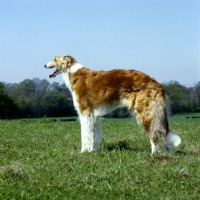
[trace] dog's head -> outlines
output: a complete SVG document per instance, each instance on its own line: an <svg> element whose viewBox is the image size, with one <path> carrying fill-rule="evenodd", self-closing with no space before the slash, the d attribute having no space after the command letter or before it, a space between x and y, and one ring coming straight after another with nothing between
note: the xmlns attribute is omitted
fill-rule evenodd
<svg viewBox="0 0 200 200"><path fill-rule="evenodd" d="M56 68L54 72L53 73L49 75L49 78L55 77L59 74L63 72L66 72L70 67L76 63L76 60L71 56L56 56L53 60L44 65L45 68Z"/></svg>

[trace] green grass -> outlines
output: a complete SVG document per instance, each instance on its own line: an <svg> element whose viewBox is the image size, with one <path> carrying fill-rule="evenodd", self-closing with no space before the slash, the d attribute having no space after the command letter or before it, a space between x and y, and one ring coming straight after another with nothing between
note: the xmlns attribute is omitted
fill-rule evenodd
<svg viewBox="0 0 200 200"><path fill-rule="evenodd" d="M100 150L92 153L80 153L80 126L78 122L66 122L58 121L54 122L48 119L26 120L6 120L0 121L0 199L90 199L162 199L200 199L200 119L187 119L182 115L172 117L170 128L182 137L182 143L177 150L170 154L161 153L154 156L150 156L150 143L148 138L132 119L117 120L107 119L102 120L103 136Z"/></svg>

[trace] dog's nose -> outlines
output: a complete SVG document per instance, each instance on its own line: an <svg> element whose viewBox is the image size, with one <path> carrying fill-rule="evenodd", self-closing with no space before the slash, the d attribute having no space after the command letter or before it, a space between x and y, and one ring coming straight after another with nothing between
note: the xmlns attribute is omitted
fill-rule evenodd
<svg viewBox="0 0 200 200"><path fill-rule="evenodd" d="M44 66L46 69L46 64Z"/></svg>

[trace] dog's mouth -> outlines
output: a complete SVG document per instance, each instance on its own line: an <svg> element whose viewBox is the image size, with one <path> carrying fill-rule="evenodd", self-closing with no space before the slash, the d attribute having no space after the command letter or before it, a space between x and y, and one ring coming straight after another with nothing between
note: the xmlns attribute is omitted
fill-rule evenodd
<svg viewBox="0 0 200 200"><path fill-rule="evenodd" d="M57 71L58 73L58 68L56 68L53 73L49 75L49 78L56 77Z"/></svg>

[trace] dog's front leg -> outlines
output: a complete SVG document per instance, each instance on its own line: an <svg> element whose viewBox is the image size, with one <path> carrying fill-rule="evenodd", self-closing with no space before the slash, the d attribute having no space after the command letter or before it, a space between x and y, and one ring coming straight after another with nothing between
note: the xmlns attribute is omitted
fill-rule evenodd
<svg viewBox="0 0 200 200"><path fill-rule="evenodd" d="M90 152L94 150L98 150L99 143L101 139L101 132L100 121L100 117L88 116L80 116L81 128L81 139L82 143L81 152L85 152L86 151Z"/></svg>

